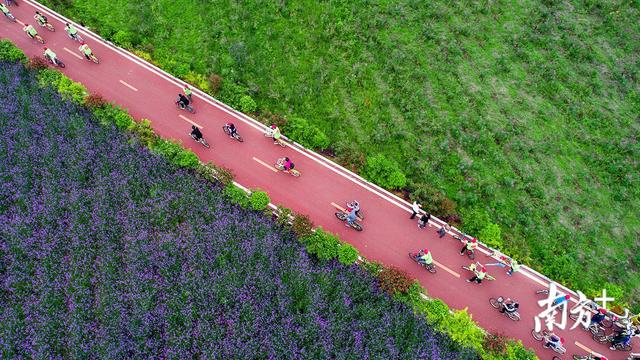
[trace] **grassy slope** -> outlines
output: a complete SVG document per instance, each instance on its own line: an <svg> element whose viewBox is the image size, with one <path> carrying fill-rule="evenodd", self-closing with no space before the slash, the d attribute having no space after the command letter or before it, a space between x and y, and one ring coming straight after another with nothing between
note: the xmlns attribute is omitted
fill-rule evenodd
<svg viewBox="0 0 640 360"><path fill-rule="evenodd" d="M158 62L180 76L190 69L204 74L217 73L251 87L260 109L301 116L324 128L335 142L352 141L369 154L381 152L399 161L414 183L428 183L465 207L484 206L503 228L511 253L536 260L547 274L584 289L610 280L630 289L640 289L640 276L622 276L630 271L638 275L639 195L638 161L640 150L638 143L640 102L638 91L639 16L638 3L600 1L477 1L471 2L375 1L223 1L201 2L160 0L131 2L124 0L48 1L110 37L122 29L134 45L149 50Z"/></svg>

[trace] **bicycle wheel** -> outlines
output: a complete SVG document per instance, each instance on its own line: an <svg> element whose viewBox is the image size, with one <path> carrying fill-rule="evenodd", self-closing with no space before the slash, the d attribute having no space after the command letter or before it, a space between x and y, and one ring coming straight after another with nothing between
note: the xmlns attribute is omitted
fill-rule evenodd
<svg viewBox="0 0 640 360"><path fill-rule="evenodd" d="M99 59L94 55L93 55L90 57L92 61L96 64L99 64Z"/></svg>
<svg viewBox="0 0 640 360"><path fill-rule="evenodd" d="M425 268L431 273L436 273L437 271L436 266L432 264L430 264Z"/></svg>
<svg viewBox="0 0 640 360"><path fill-rule="evenodd" d="M490 305L496 309L500 309L502 304L499 302L494 298L490 298L489 301Z"/></svg>
<svg viewBox="0 0 640 360"><path fill-rule="evenodd" d="M599 326L595 325L589 328L589 330L593 335L594 336L605 336L605 332L604 329Z"/></svg>
<svg viewBox="0 0 640 360"><path fill-rule="evenodd" d="M57 60L57 65L62 68L65 68L66 65L61 61L59 60Z"/></svg>
<svg viewBox="0 0 640 360"><path fill-rule="evenodd" d="M536 294L549 294L549 290L547 289L543 289L545 290L538 290L537 289Z"/></svg>
<svg viewBox="0 0 640 360"><path fill-rule="evenodd" d="M573 357L574 360L585 360L589 359L589 358L585 356L577 355L574 354ZM554 359L560 359L556 356L554 356Z"/></svg>
<svg viewBox="0 0 640 360"><path fill-rule="evenodd" d="M595 341L602 344L604 343L608 343L609 341L609 337L604 335L600 335L594 334L592 337L594 341Z"/></svg>
<svg viewBox="0 0 640 360"><path fill-rule="evenodd" d="M361 232L359 231L363 231L363 229L361 225L357 223L354 222L352 226L355 230Z"/></svg>
<svg viewBox="0 0 640 360"><path fill-rule="evenodd" d="M205 146L207 148L211 147L210 146L207 141L203 138L202 138L201 142L203 146Z"/></svg>
<svg viewBox="0 0 640 360"><path fill-rule="evenodd" d="M225 134L230 135L230 131L227 125L224 125L222 128Z"/></svg>
<svg viewBox="0 0 640 360"><path fill-rule="evenodd" d="M335 216L339 219L343 221L345 221L346 220L347 214L345 214L342 212L335 212Z"/></svg>
<svg viewBox="0 0 640 360"><path fill-rule="evenodd" d="M617 345L616 347L619 351L626 352L630 352L632 350L632 346L630 344L626 344L624 345Z"/></svg>
<svg viewBox="0 0 640 360"><path fill-rule="evenodd" d="M543 339L543 333L541 332L536 332L534 328L531 332L532 336L535 340L540 341Z"/></svg>
<svg viewBox="0 0 640 360"><path fill-rule="evenodd" d="M507 313L508 317L512 320L514 321L518 321L520 320L520 316L517 312L513 312L511 313Z"/></svg>
<svg viewBox="0 0 640 360"><path fill-rule="evenodd" d="M365 220L363 219L365 218L363 212L360 210L359 209L356 213L356 214L361 220Z"/></svg>
<svg viewBox="0 0 640 360"><path fill-rule="evenodd" d="M569 317L571 318L569 319L576 320L578 319L578 317L579 314L577 313L573 314L575 313L570 313Z"/></svg>
<svg viewBox="0 0 640 360"><path fill-rule="evenodd" d="M190 105L187 105L186 107L189 112L193 114L195 113L195 112L194 108Z"/></svg>
<svg viewBox="0 0 640 360"><path fill-rule="evenodd" d="M49 23L47 23L44 25L46 29L52 32L55 32L55 29L53 25Z"/></svg>
<svg viewBox="0 0 640 360"><path fill-rule="evenodd" d="M238 134L236 133L234 136L234 137L237 141L242 142L244 141L242 137Z"/></svg>
<svg viewBox="0 0 640 360"><path fill-rule="evenodd" d="M5 15L7 16L6 17L10 19L11 21L15 23L16 21L17 23L17 20L13 14L9 13Z"/></svg>
<svg viewBox="0 0 640 360"><path fill-rule="evenodd" d="M291 175L295 177L300 177L301 173L298 171L294 169L290 170Z"/></svg>

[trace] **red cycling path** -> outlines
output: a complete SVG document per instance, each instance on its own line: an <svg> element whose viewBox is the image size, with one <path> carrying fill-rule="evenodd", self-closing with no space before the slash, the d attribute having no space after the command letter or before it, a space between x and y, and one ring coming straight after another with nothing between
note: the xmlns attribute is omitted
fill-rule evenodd
<svg viewBox="0 0 640 360"><path fill-rule="evenodd" d="M533 318L542 310L536 302L545 297L534 292L546 287L549 282L525 268L511 277L505 275L504 269L497 267L487 268L496 281L484 281L481 285L465 282L472 274L460 268L471 261L457 254L462 244L448 235L441 239L437 234L438 224L421 230L409 217L411 212L409 203L373 185L326 159L297 145L280 148L263 136L264 126L212 99L198 90L194 90L195 115L177 109L174 103L183 83L125 51L114 46L81 27L79 31L101 62L97 65L85 60L78 50L79 44L66 35L61 17L32 1L21 1L19 6L10 8L20 23L11 23L5 18L0 19L0 38L7 38L14 42L30 57L41 56L44 46L50 47L67 66L61 71L75 81L81 82L88 89L124 107L137 119L148 118L156 132L163 137L179 140L194 151L203 162L210 161L233 170L236 182L247 188L259 188L267 191L273 203L283 205L310 216L315 223L356 247L364 257L403 269L419 280L431 296L443 299L451 308L468 310L475 320L485 329L520 339L542 359L550 359L556 354L532 338ZM567 353L562 357L568 359L573 354L584 354L592 350L613 359L627 359L628 353L610 351L607 346L594 342L589 333L578 328L556 332L566 340ZM346 200L358 199L366 216L363 232L355 232L336 219L334 203L343 206ZM488 298L502 295L518 299L522 321L513 322L489 305ZM407 252L428 247L438 265L437 275L428 273L409 258ZM273 169L275 159L289 156L303 175L298 179ZM199 125L212 148L207 149L194 142L188 135L192 124ZM246 140L242 144L223 134L222 125L232 121ZM36 9L44 12L56 29L55 33L36 25L33 15ZM22 21L34 25L47 44L42 45L31 39L22 30ZM483 263L497 262L484 254L478 254L475 259ZM634 348L638 351L640 343L634 338ZM567 329L574 323L570 319Z"/></svg>

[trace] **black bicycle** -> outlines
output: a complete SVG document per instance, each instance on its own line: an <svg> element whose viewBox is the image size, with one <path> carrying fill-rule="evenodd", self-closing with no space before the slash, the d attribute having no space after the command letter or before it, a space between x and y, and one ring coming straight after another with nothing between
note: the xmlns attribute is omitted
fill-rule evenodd
<svg viewBox="0 0 640 360"><path fill-rule="evenodd" d="M230 136L236 140L240 142L243 142L243 138L241 137L237 131L236 131L232 133L230 128L229 126L225 124L222 128L225 133Z"/></svg>

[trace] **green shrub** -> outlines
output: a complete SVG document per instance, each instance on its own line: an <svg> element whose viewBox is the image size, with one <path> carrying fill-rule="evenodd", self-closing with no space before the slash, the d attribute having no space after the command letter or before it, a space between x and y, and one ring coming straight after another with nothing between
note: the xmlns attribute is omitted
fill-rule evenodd
<svg viewBox="0 0 640 360"><path fill-rule="evenodd" d="M349 141L338 141L334 147L338 162L350 170L354 172L358 172L364 167L366 160L365 154L362 151L357 145Z"/></svg>
<svg viewBox="0 0 640 360"><path fill-rule="evenodd" d="M502 248L503 244L502 245L501 231L500 226L494 223L490 222L478 233L478 239L483 242L487 245L494 248Z"/></svg>
<svg viewBox="0 0 640 360"><path fill-rule="evenodd" d="M292 223L292 229L295 234L300 238L307 236L313 233L312 228L313 230L313 223L307 215L299 214L295 214Z"/></svg>
<svg viewBox="0 0 640 360"><path fill-rule="evenodd" d="M397 163L382 154L380 154L367 158L363 176L384 188L391 189L398 189L403 188L406 184L406 177L401 171Z"/></svg>
<svg viewBox="0 0 640 360"><path fill-rule="evenodd" d="M40 71L37 76L39 86L44 88L49 86L58 90L59 84L64 76L62 73L56 70L47 68Z"/></svg>
<svg viewBox="0 0 640 360"><path fill-rule="evenodd" d="M449 218L456 215L456 203L445 196L444 193L434 188L432 185L423 183L415 183L410 185L411 195L412 199L423 205L424 210L443 218Z"/></svg>
<svg viewBox="0 0 640 360"><path fill-rule="evenodd" d="M121 110L117 112L116 111L114 118L114 122L117 127L122 130L126 130L131 129L134 127L135 122L131 116L126 112L122 110Z"/></svg>
<svg viewBox="0 0 640 360"><path fill-rule="evenodd" d="M133 37L131 33L122 30L118 30L112 37L113 42L118 45L125 48L131 48L133 43Z"/></svg>
<svg viewBox="0 0 640 360"><path fill-rule="evenodd" d="M338 250L338 261L345 265L351 265L357 262L359 255L357 249L350 245L346 243L342 243Z"/></svg>
<svg viewBox="0 0 640 360"><path fill-rule="evenodd" d="M219 92L223 84L223 80L221 76L217 74L210 74L208 78L208 83L211 95L217 95Z"/></svg>
<svg viewBox="0 0 640 360"><path fill-rule="evenodd" d="M270 201L269 197L266 192L262 191L253 191L250 196L250 198L251 208L258 211L266 209Z"/></svg>
<svg viewBox="0 0 640 360"><path fill-rule="evenodd" d="M3 38L0 42L0 61L15 62L19 61L26 64L28 60L27 56L16 46L10 41Z"/></svg>
<svg viewBox="0 0 640 360"><path fill-rule="evenodd" d="M315 149L326 149L330 143L329 138L316 126L311 124L305 119L297 117L289 119L283 129L288 137L307 147Z"/></svg>
<svg viewBox="0 0 640 360"><path fill-rule="evenodd" d="M219 99L228 105L235 109L241 109L241 99L247 94L247 89L231 81L223 80L222 85L218 94Z"/></svg>
<svg viewBox="0 0 640 360"><path fill-rule="evenodd" d="M181 149L176 155L173 159L173 162L177 165L184 168L195 169L200 165L200 161L196 154L192 151L181 147Z"/></svg>
<svg viewBox="0 0 640 360"><path fill-rule="evenodd" d="M180 153L183 149L181 145L173 141L161 139L153 146L152 150L157 153L164 156L168 161L175 163L173 159Z"/></svg>
<svg viewBox="0 0 640 360"><path fill-rule="evenodd" d="M231 170L217 165L209 161L208 163L197 167L195 170L210 181L215 182L220 182L222 185L227 186L233 183L234 176Z"/></svg>
<svg viewBox="0 0 640 360"><path fill-rule="evenodd" d="M275 219L276 223L280 226L285 227L289 226L290 218L293 214L292 210L281 205L278 205L276 211L277 216Z"/></svg>
<svg viewBox="0 0 640 360"><path fill-rule="evenodd" d="M340 245L339 239L334 235L325 231L318 227L315 232L300 239L301 243L305 244L308 252L317 256L321 260L327 260L335 258L338 256L338 252Z"/></svg>
<svg viewBox="0 0 640 360"><path fill-rule="evenodd" d="M81 84L71 80L58 71L53 69L42 69L37 76L39 86L44 87L50 86L58 91L62 97L62 98L70 100L78 104L84 104L84 101L88 94L86 88Z"/></svg>
<svg viewBox="0 0 640 360"><path fill-rule="evenodd" d="M491 222L488 213L484 209L480 208L472 208L470 209L464 209L461 211L461 215L463 223L463 231L473 236L478 236L479 233Z"/></svg>
<svg viewBox="0 0 640 360"><path fill-rule="evenodd" d="M446 321L446 325L441 324L441 329L447 333L451 338L464 346L476 349L481 349L484 341L484 334L481 328L476 325L469 315L466 309L462 310L456 311Z"/></svg>
<svg viewBox="0 0 640 360"><path fill-rule="evenodd" d="M235 203L239 205L244 208L249 208L251 205L249 198L246 192L233 184L229 184L224 188L223 192L231 202Z"/></svg>
<svg viewBox="0 0 640 360"><path fill-rule="evenodd" d="M210 88L208 80L204 75L191 71L189 71L185 77L184 76L185 81L191 84L195 87L203 91L208 93L211 92L211 88Z"/></svg>
<svg viewBox="0 0 640 360"><path fill-rule="evenodd" d="M244 113L252 113L256 110L257 106L256 102L255 102L251 96L247 95L240 97L240 110Z"/></svg>
<svg viewBox="0 0 640 360"><path fill-rule="evenodd" d="M140 140L142 144L148 147L152 147L159 138L155 133L151 126L151 121L147 119L143 119L138 122L134 122L133 126L130 129L133 133L137 135L138 139Z"/></svg>

